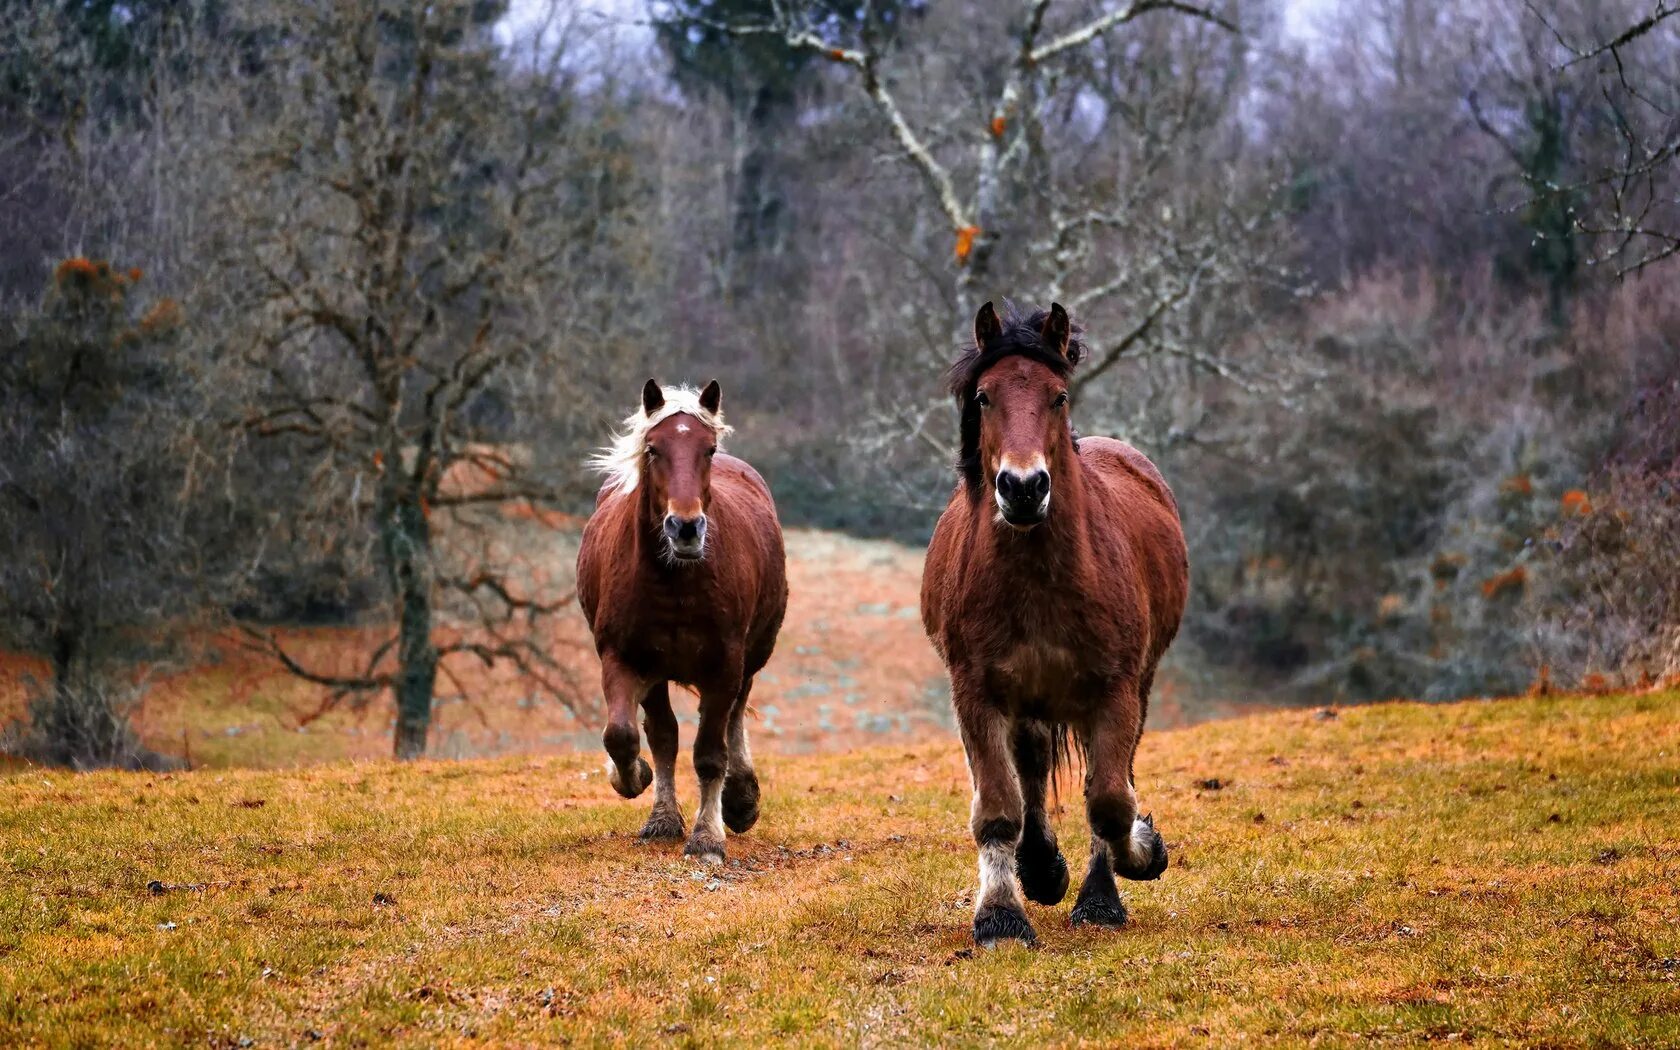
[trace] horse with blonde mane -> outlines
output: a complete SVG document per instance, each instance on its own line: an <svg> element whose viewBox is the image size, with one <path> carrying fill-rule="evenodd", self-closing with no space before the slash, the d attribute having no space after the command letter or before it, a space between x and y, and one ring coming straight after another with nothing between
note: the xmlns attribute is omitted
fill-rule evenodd
<svg viewBox="0 0 1680 1050"><path fill-rule="evenodd" d="M768 486L750 465L721 451L720 442L730 431L721 412L721 391L715 379L700 390L662 387L651 378L643 388L641 409L626 419L623 432L592 463L606 475L583 535L577 563L578 598L600 656L607 721L603 742L610 759L609 782L624 798L636 798L652 784L655 804L639 836L645 840L680 840L686 829L674 786L679 731L669 696L669 683L689 686L699 694L699 723L692 755L701 801L684 853L708 863L723 862L726 829L743 834L759 819L759 791L744 720L754 677L770 659L784 615L788 594L782 533ZM642 758L635 714L640 706L653 764Z"/></svg>

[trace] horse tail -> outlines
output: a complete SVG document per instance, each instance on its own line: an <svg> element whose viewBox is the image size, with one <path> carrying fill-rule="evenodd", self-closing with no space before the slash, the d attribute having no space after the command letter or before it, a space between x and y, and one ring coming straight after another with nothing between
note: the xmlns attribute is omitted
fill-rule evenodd
<svg viewBox="0 0 1680 1050"><path fill-rule="evenodd" d="M1051 745L1051 786L1054 797L1059 805L1062 789L1062 780L1064 773L1071 773L1076 765L1083 768L1086 759L1084 743L1071 724L1063 722L1053 722L1049 724Z"/></svg>

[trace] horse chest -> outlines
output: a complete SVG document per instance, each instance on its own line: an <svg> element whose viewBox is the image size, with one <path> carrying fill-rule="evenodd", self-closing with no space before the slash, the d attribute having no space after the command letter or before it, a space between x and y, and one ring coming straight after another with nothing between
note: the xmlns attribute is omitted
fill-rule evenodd
<svg viewBox="0 0 1680 1050"><path fill-rule="evenodd" d="M1022 641L1003 650L988 666L994 687L1013 699L1027 701L1056 700L1070 690L1079 677L1081 668L1078 656L1071 648L1045 641Z"/></svg>
<svg viewBox="0 0 1680 1050"><path fill-rule="evenodd" d="M620 624L615 645L632 664L651 674L689 682L719 666L725 657L722 633L718 624L716 601L706 594L696 591L663 594L651 601L644 595L640 601L624 606L632 611Z"/></svg>

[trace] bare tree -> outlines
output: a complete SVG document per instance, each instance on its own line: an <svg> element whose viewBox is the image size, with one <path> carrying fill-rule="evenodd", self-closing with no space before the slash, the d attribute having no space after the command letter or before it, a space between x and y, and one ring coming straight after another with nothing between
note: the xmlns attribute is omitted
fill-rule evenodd
<svg viewBox="0 0 1680 1050"><path fill-rule="evenodd" d="M581 695L540 628L572 603L564 578L520 564L497 532L506 526L498 508L572 493L572 461L555 462L555 435L601 431L598 390L616 384L632 312L615 313L606 302L626 256L613 224L635 199L623 157L606 146L612 123L584 110L565 64L576 25L556 9L523 62L503 62L472 0L391 0L366 6L283 3L262 9L260 27L277 40L265 71L247 86L246 136L227 214L239 236L229 245L239 315L250 320L233 345L239 368L236 426L253 440L250 460L297 483L276 517L291 542L334 544L376 566L391 600L392 633L351 673L311 666L271 631L246 623L245 632L291 672L330 690L329 700L395 693L395 755L406 760L424 753L439 676L453 681L455 661L514 668L537 688L570 705ZM582 300L569 278L588 273L598 299Z"/></svg>
<svg viewBox="0 0 1680 1050"><path fill-rule="evenodd" d="M859 18L854 41L830 40L824 26L834 21L794 4L773 4L776 17L762 24L730 24L716 27L742 37L766 34L781 36L792 48L816 52L850 69L906 159L913 166L949 226L962 293L985 286L1000 239L999 228L1003 216L1015 206L1013 176L1035 149L1042 148L1044 88L1054 81L1069 57L1151 12L1171 11L1235 32L1235 25L1211 8L1170 0L1133 0L1057 32L1046 23L1052 0L1028 0L1014 18L1011 55L997 59L1001 76L986 102L983 124L957 136L961 168L942 159L933 139L952 137L943 129L918 129L900 99L885 64L887 57L880 44L878 19ZM1059 237L1101 222L1101 215L1089 221L1071 217Z"/></svg>
<svg viewBox="0 0 1680 1050"><path fill-rule="evenodd" d="M1586 203L1573 211L1574 227L1599 247L1594 261L1612 264L1617 276L1629 275L1680 252L1680 59L1680 6L1670 0L1654 0L1647 9L1608 16L1588 4L1559 10L1527 3L1528 12L1556 45L1552 72L1561 77L1585 70L1593 78L1588 87L1603 113L1608 148L1586 148L1590 161L1583 172L1570 179L1533 179L1530 184L1537 200L1586 198Z"/></svg>

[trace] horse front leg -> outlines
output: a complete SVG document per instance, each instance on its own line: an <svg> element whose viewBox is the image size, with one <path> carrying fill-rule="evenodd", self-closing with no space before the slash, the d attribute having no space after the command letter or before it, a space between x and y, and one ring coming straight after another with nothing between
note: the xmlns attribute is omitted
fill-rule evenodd
<svg viewBox="0 0 1680 1050"><path fill-rule="evenodd" d="M603 745L610 758L609 780L614 789L625 799L637 798L653 780L652 771L647 762L640 757L641 736L635 724L635 710L651 684L628 668L610 651L601 654L603 694L607 703L608 722L603 734Z"/></svg>
<svg viewBox="0 0 1680 1050"><path fill-rule="evenodd" d="M1024 801L1010 752L1011 732L1009 716L991 704L975 685L959 682L954 675L953 698L974 790L970 826L978 848L979 887L972 933L977 944L988 948L1004 940L1018 940L1033 946L1037 938L1028 920L1016 878L1016 852L1023 832Z"/></svg>
<svg viewBox="0 0 1680 1050"><path fill-rule="evenodd" d="M668 683L660 682L651 688L642 702L644 714L644 727L653 761L655 801L651 812L638 837L643 840L676 840L684 837L685 825L675 788L675 770L678 747L678 724L671 706Z"/></svg>
<svg viewBox="0 0 1680 1050"><path fill-rule="evenodd" d="M1128 919L1114 881L1114 874L1133 880L1156 880L1166 869L1168 860L1165 845L1150 817L1138 817L1137 797L1131 778L1132 761L1138 738L1138 705L1122 695L1097 716L1086 732L1087 761L1086 794L1087 813L1092 835L1090 863L1070 920L1074 923L1118 927Z"/></svg>
<svg viewBox="0 0 1680 1050"><path fill-rule="evenodd" d="M699 784L700 803L693 828L683 854L709 864L722 864L725 858L725 827L722 814L723 791L730 760L728 733L730 715L739 691L738 685L726 689L702 688L699 715L699 724L693 749L693 764Z"/></svg>

